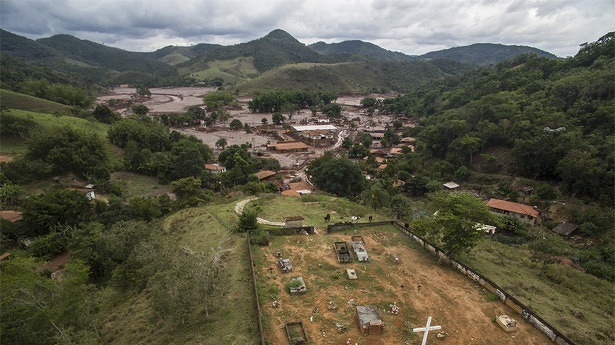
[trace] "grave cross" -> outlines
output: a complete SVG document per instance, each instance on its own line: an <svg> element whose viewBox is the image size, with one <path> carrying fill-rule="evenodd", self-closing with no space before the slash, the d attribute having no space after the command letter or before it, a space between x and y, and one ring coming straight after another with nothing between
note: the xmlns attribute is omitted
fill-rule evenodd
<svg viewBox="0 0 615 345"><path fill-rule="evenodd" d="M422 341L421 345L425 345L427 340L428 334L430 330L437 330L441 329L441 326L431 326L430 327L432 318L430 315L427 320L427 323L425 327L415 328L414 327L413 332L425 332Z"/></svg>

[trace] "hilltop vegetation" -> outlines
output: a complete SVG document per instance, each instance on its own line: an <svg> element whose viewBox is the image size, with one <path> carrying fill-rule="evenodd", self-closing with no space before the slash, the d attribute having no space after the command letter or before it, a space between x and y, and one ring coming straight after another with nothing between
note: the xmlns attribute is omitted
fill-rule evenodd
<svg viewBox="0 0 615 345"><path fill-rule="evenodd" d="M7 65L8 69L16 72L10 80L13 84L29 78L41 79L40 75L29 72L23 73L25 64L34 64L26 69L39 69L44 66L58 72L62 78L83 84L115 85L122 84L157 86L202 84L220 86L224 84L235 87L263 74L263 77L241 88L244 92L258 88L285 87L296 89L323 90L330 90L338 85L345 92L357 92L385 88L398 91L406 91L426 80L456 73L464 69L463 65L497 63L524 53L534 52L544 56L555 57L544 52L528 47L493 45L480 45L456 48L446 52L438 52L420 57L412 56L386 50L371 43L355 40L329 44L321 42L306 46L285 31L278 29L259 39L230 46L203 43L187 47L169 46L150 53L136 53L106 46L67 35L59 35L34 41L5 31L0 32L3 37L0 50L14 57L17 67ZM317 63L316 67L309 67L309 74L304 74L306 65L284 68L289 65ZM375 73L361 70L367 65L374 68ZM446 59L448 63L436 62L432 66L428 61ZM277 78L282 81L282 86L276 83Z"/></svg>
<svg viewBox="0 0 615 345"><path fill-rule="evenodd" d="M551 59L556 59L557 56L533 47L484 43L477 43L468 46L451 48L427 53L420 56L423 59L448 59L462 63L474 65L484 66L496 64L507 60L511 60L520 55L534 54L541 57L545 57Z"/></svg>
<svg viewBox="0 0 615 345"><path fill-rule="evenodd" d="M403 114L420 119L420 125L413 130L419 141L418 147L426 158L445 161L453 166L465 166L476 170L490 159L493 172L501 171L497 166L506 163L499 157L487 157L496 148L508 151L516 163L508 171L529 178L561 182L562 192L595 200L606 206L614 203L613 143L615 139L613 101L615 90L612 82L614 59L608 47L613 47L613 32L600 39L600 44L582 49L577 56L565 61L560 61L533 56L524 56L491 68L467 73L462 76L435 83L414 92L383 102L385 111Z"/></svg>

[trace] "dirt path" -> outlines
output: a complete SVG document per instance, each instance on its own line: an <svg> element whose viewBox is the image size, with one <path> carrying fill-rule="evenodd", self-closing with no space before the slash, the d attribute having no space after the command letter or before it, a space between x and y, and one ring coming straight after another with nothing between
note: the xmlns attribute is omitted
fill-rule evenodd
<svg viewBox="0 0 615 345"><path fill-rule="evenodd" d="M239 215L241 215L245 206L247 203L252 201L258 199L258 197L254 196L240 201L235 205L235 212ZM272 221L262 218L258 217L256 221L260 224L275 226L279 226L284 227L286 223L282 222L276 222Z"/></svg>
<svg viewBox="0 0 615 345"><path fill-rule="evenodd" d="M352 344L388 345L393 344L420 344L420 336L411 332L412 328L424 326L428 316L433 318L432 325L440 325L448 335L444 340L436 339L436 331L429 334L428 344L536 345L551 343L544 335L523 320L521 316L495 299L480 287L455 271L437 264L434 258L420 248L414 248L402 234L391 228L362 229L370 259L369 263L338 264L332 246L333 241L350 241L350 234L324 234L312 236L297 236L275 237L273 245L256 249L257 278L267 291L279 290L278 300L282 306L275 308L271 307L272 298L262 301L266 323L266 337L271 344L284 344L288 342L283 328L286 321L302 320L312 344L345 344L349 337ZM369 305L376 306L385 324L384 334L366 336L360 335L355 310L355 305ZM289 295L284 286L292 276L302 276L306 282L308 293L299 296ZM495 315L507 314L520 322L516 333L505 333L494 321ZM268 267L275 267L275 252L280 249L284 258L290 258L294 267L292 273L283 274L276 270L271 274ZM357 271L358 280L347 280L344 270L351 267ZM389 314L386 310L393 301L402 309L398 315ZM335 324L348 326L348 333L339 333ZM393 257L401 257L401 263L395 263Z"/></svg>

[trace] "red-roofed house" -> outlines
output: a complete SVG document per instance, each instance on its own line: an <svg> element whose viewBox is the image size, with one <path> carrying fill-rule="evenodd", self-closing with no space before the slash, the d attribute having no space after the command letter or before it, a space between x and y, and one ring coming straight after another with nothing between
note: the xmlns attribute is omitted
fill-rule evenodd
<svg viewBox="0 0 615 345"><path fill-rule="evenodd" d="M491 208L495 212L508 215L519 219L533 225L539 217L539 212L531 206L503 200L491 198L487 203L487 206Z"/></svg>
<svg viewBox="0 0 615 345"><path fill-rule="evenodd" d="M210 164L206 163L204 166L205 169L210 172L214 174L220 173L222 172L226 172L226 168L225 167L218 164Z"/></svg>
<svg viewBox="0 0 615 345"><path fill-rule="evenodd" d="M256 176L259 180L260 181L266 180L272 177L276 176L276 172L269 170L262 170L264 171L260 171L255 174Z"/></svg>

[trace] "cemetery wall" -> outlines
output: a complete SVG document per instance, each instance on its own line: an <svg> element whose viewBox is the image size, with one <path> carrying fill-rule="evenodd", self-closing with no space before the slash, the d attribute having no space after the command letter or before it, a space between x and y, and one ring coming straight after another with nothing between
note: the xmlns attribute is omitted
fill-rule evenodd
<svg viewBox="0 0 615 345"><path fill-rule="evenodd" d="M354 228L358 228L369 227L374 226L389 225L393 224L393 221L384 221L382 222L349 222L337 223L331 224L327 226L327 233Z"/></svg>
<svg viewBox="0 0 615 345"><path fill-rule="evenodd" d="M256 281L255 270L255 264L254 264L250 238L252 232L248 232L247 237L247 244L249 255L249 260L251 276L252 285L255 299L257 314L258 329L260 338L260 345L266 345L263 328L262 312L259 300Z"/></svg>
<svg viewBox="0 0 615 345"><path fill-rule="evenodd" d="M388 224L394 224L405 234L409 236L426 249L440 259L444 259L448 263L470 279L476 282L489 291L495 293L502 302L516 311L527 321L543 333L554 342L559 345L575 345L571 340L566 337L554 327L549 324L538 315L527 307L488 278L483 276L477 272L461 263L454 260L447 256L443 250L434 245L429 243L418 235L413 233L410 229L397 222L392 221Z"/></svg>

